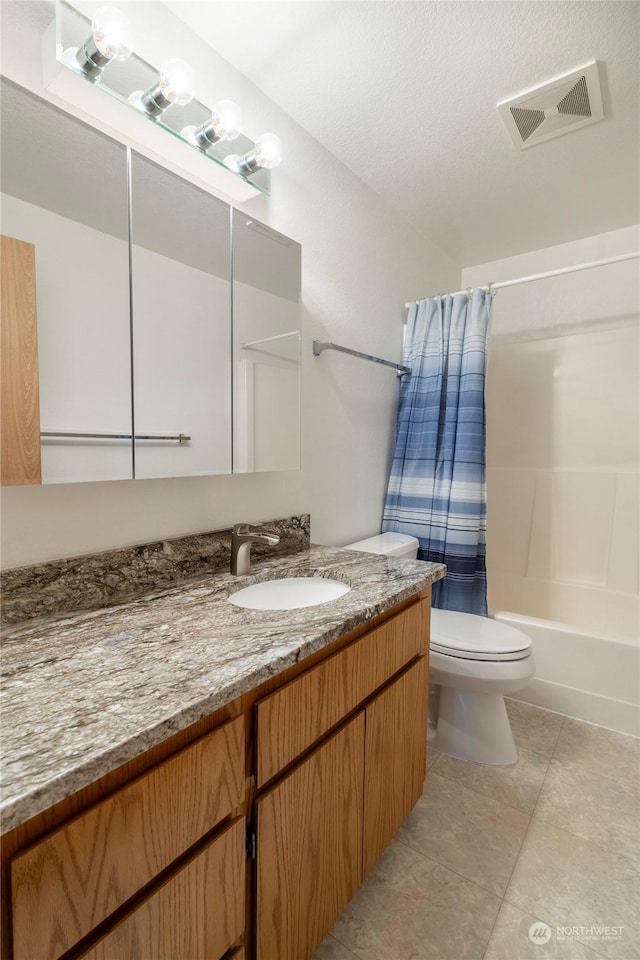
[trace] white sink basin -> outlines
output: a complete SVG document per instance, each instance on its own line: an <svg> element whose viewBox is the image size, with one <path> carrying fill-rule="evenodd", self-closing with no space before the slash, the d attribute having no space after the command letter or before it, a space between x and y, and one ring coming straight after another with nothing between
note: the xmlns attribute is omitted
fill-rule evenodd
<svg viewBox="0 0 640 960"><path fill-rule="evenodd" d="M229 596L229 602L241 607L259 610L284 610L295 609L323 604L341 597L352 589L347 585L339 581L317 577L304 577L300 578L287 578L262 582L244 588Z"/></svg>

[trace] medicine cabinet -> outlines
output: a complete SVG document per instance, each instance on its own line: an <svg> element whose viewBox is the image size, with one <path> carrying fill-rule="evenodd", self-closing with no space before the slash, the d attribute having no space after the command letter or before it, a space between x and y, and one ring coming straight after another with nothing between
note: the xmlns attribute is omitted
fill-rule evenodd
<svg viewBox="0 0 640 960"><path fill-rule="evenodd" d="M300 468L300 245L19 87L4 80L1 84L2 381L3 424L2 483L6 485L192 476Z"/></svg>
<svg viewBox="0 0 640 960"><path fill-rule="evenodd" d="M300 469L300 310L301 249L299 244L234 209L233 214L233 321L234 395L233 412L234 472L256 472Z"/></svg>

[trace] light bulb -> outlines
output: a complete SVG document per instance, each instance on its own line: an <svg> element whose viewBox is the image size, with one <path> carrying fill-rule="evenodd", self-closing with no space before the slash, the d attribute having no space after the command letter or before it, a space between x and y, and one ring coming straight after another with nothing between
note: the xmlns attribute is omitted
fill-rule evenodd
<svg viewBox="0 0 640 960"><path fill-rule="evenodd" d="M128 19L120 10L112 7L102 7L96 13L92 21L92 34L96 47L105 58L110 61L125 61L131 55L133 47L132 29Z"/></svg>
<svg viewBox="0 0 640 960"><path fill-rule="evenodd" d="M80 48L68 48L63 54L62 62L76 71L82 73L94 81L99 80L107 64L114 61L124 61L131 55L133 47L133 32L128 18L118 9L109 6L99 8L92 20L92 34Z"/></svg>
<svg viewBox="0 0 640 960"><path fill-rule="evenodd" d="M269 132L260 136L256 142L254 148L243 156L235 155L229 155L224 160L225 165L230 169L244 176L254 173L260 168L271 169L277 166L281 161L281 142L278 136Z"/></svg>
<svg viewBox="0 0 640 960"><path fill-rule="evenodd" d="M224 140L231 141L237 138L242 131L242 117L240 108L235 102L228 100L221 100L214 107L212 115L212 121L220 138Z"/></svg>
<svg viewBox="0 0 640 960"><path fill-rule="evenodd" d="M167 61L162 68L159 85L163 96L170 103L175 103L183 106L187 104L193 99L195 92L195 76L191 67L186 61L176 58Z"/></svg>
<svg viewBox="0 0 640 960"><path fill-rule="evenodd" d="M181 136L189 142L205 150L219 141L235 139L241 132L242 126L240 106L229 100L222 100L215 105L210 119L198 127L191 125L182 129Z"/></svg>
<svg viewBox="0 0 640 960"><path fill-rule="evenodd" d="M191 67L186 61L176 58L167 61L163 66L158 81L151 87L145 91L136 91L129 96L129 101L140 109L152 116L157 118L174 103L183 106L189 103L193 99L195 91L195 77Z"/></svg>
<svg viewBox="0 0 640 960"><path fill-rule="evenodd" d="M281 141L279 137L272 133L265 133L258 138L255 145L256 159L258 163L259 167L269 169L275 168L281 162L282 156Z"/></svg>

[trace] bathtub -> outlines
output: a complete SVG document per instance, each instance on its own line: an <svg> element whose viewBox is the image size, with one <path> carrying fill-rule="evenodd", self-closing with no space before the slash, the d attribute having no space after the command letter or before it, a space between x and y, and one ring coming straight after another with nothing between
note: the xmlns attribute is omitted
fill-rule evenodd
<svg viewBox="0 0 640 960"><path fill-rule="evenodd" d="M516 694L516 698L578 719L585 720L622 733L640 737L640 643L631 639L596 634L561 623L528 617L506 611L498 611L491 614L495 619L521 630L531 637L536 670L534 680Z"/></svg>

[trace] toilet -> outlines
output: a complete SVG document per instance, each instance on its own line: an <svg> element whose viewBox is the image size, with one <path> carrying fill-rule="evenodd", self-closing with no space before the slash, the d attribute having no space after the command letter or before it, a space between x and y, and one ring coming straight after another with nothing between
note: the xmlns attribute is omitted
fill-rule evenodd
<svg viewBox="0 0 640 960"><path fill-rule="evenodd" d="M516 692L534 677L534 664L531 639L524 633L500 622L476 615L437 609L431 610L430 657L429 744L435 749L452 757L492 765L507 765L515 763L518 757L503 696ZM418 544L417 538L397 533L388 532L346 545L349 549L384 555L417 559Z"/></svg>

